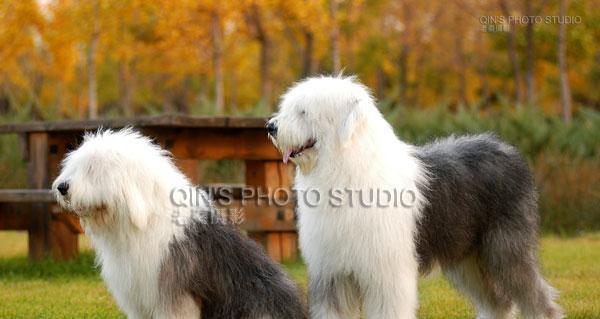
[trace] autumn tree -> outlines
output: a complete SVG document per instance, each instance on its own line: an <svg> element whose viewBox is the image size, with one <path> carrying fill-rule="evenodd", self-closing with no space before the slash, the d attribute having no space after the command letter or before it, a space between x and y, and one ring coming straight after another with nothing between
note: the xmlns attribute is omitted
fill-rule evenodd
<svg viewBox="0 0 600 319"><path fill-rule="evenodd" d="M508 45L507 51L512 71L514 86L515 101L517 108L521 108L523 100L521 88L522 78L517 46L517 25L512 23L508 23L507 41ZM507 0L499 0L499 5L503 15L507 21L510 21L510 16L515 17L519 15L510 8Z"/></svg>
<svg viewBox="0 0 600 319"><path fill-rule="evenodd" d="M40 99L45 78L41 73L41 67L43 63L43 51L35 44L35 36L43 32L46 24L40 11L37 2L32 0L16 1L5 0L0 2L0 51L0 93L14 106L19 104L31 106L31 117L41 120L44 116Z"/></svg>
<svg viewBox="0 0 600 319"><path fill-rule="evenodd" d="M598 55L594 3L581 1L569 3L569 17L581 17L578 23L558 26L558 21L513 23L509 30L485 29L481 18L500 16L522 18L530 16L553 17L561 8L559 3L545 0L523 1L498 0L490 2L469 0L435 1L401 0L257 0L230 1L96 0L0 1L0 111L25 112L35 118L114 116L168 113L205 114L265 114L271 110L254 106L270 106L291 83L309 75L340 72L358 75L379 99L413 107L427 107L445 104L454 106L462 104L490 108L503 103L507 97L518 106L526 104L547 112L556 111L556 103L560 100L562 116L566 119L580 106L600 106L600 96L594 86L600 73L596 61ZM568 16L564 2L562 15Z"/></svg>
<svg viewBox="0 0 600 319"><path fill-rule="evenodd" d="M560 78L560 97L562 116L565 122L570 122L571 118L572 108L571 94L568 76L568 72L566 52L567 30L567 22L564 20L567 15L568 7L568 0L560 0L560 10L559 14L562 19L559 23L558 46L558 58Z"/></svg>
<svg viewBox="0 0 600 319"><path fill-rule="evenodd" d="M261 101L268 106L270 105L272 84L271 81L271 49L272 44L266 16L270 9L267 1L260 3L257 0L252 0L244 7L244 16L250 32L255 40L259 43L260 49L259 59L260 83Z"/></svg>

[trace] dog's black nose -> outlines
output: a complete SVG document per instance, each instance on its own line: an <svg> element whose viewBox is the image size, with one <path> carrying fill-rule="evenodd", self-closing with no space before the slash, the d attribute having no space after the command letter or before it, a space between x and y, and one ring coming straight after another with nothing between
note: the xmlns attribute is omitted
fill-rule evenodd
<svg viewBox="0 0 600 319"><path fill-rule="evenodd" d="M273 121L269 121L268 123L267 121L266 127L268 134L269 134L274 137L275 136L277 132L277 128L274 122Z"/></svg>
<svg viewBox="0 0 600 319"><path fill-rule="evenodd" d="M69 184L66 182L61 182L57 187L57 189L60 193L63 196L67 195L69 187Z"/></svg>

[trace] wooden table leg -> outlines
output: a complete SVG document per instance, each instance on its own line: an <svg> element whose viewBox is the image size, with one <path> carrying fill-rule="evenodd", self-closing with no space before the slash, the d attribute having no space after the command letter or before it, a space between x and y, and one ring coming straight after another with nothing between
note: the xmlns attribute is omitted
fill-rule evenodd
<svg viewBox="0 0 600 319"><path fill-rule="evenodd" d="M60 220L53 219L51 213L50 205L46 203L31 203L31 212L28 230L29 258L32 262L48 257L60 260L66 260L74 258L78 255L78 234L72 230ZM29 187L33 189L45 189L50 187L50 176L56 174L60 160L58 157L62 157L64 150L60 151L55 150L57 146L53 147L54 155L50 151L48 133L30 133L28 137L28 154L29 162L28 177Z"/></svg>
<svg viewBox="0 0 600 319"><path fill-rule="evenodd" d="M61 216L57 215L52 215L50 226L50 253L53 258L59 260L69 260L77 257L79 253L79 235L80 231L74 227L73 223L78 223L78 219L68 215ZM60 172L60 165L67 151L67 145L73 141L74 137L68 136L51 136L50 141L48 170L50 179L47 186L49 186L54 178L56 178Z"/></svg>
<svg viewBox="0 0 600 319"><path fill-rule="evenodd" d="M288 172L288 167L284 164L277 161L261 161L250 160L245 161L246 167L246 185L254 187L262 187L264 192L284 187L290 189L291 183ZM269 255L276 261L291 260L297 259L298 255L298 249L297 234L294 232L262 232L258 233L250 233L249 236L262 244Z"/></svg>
<svg viewBox="0 0 600 319"><path fill-rule="evenodd" d="M28 234L29 259L32 261L40 260L48 256L50 245L50 233L49 235L51 217L48 205L44 203L32 203ZM29 187L35 189L42 189L48 187L48 135L45 133L30 133L28 137L28 155L29 159L28 168L28 179Z"/></svg>

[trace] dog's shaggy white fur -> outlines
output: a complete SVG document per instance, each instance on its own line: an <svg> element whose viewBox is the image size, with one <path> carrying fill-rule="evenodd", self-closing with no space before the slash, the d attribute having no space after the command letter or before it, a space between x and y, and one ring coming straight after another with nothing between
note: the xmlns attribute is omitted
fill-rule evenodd
<svg viewBox="0 0 600 319"><path fill-rule="evenodd" d="M326 194L332 189L416 189L416 184L424 180L425 176L417 160L410 155L410 146L398 140L391 127L377 111L366 89L350 79L345 80L325 78L318 78L304 82L288 92L283 99L279 113L274 119L279 127L276 136L277 146L285 153L316 139L314 146L291 158L299 167L302 172L296 175L295 190L301 194L315 188ZM310 205L310 201L298 200L299 219L298 224L301 249L309 269L312 285L327 285L326 281L344 275L353 276L352 281L335 283L348 293L335 306L325 298L312 297L311 315L315 318L357 318L358 300L362 297L367 318L412 318L417 304L416 281L418 273L418 264L415 254L414 236L418 214L424 198L419 195L414 207L399 207L398 211L374 207L365 212L363 208L356 206L352 208L347 205L332 208L324 199L318 206ZM353 289L345 289L343 285L358 285L364 288L362 296L350 294ZM381 154L382 149L386 149L386 155Z"/></svg>
<svg viewBox="0 0 600 319"><path fill-rule="evenodd" d="M510 318L513 314L512 308L516 304L527 318L559 318L561 309L552 302L553 291L539 275L535 256L537 217L534 188L526 165L514 148L489 135L447 139L424 147L411 146L399 140L391 127L378 110L367 89L353 78L331 77L309 78L293 86L282 98L279 110L267 124L270 137L282 153L284 162L293 161L298 167L294 186L298 194L298 224L301 250L309 269L310 314L312 318L359 318L361 309L368 319L406 319L415 317L417 306L417 280L419 273L426 273L436 265L440 265L449 278L476 303L480 318ZM355 198L375 190L411 192L406 202L391 206L366 205ZM310 198L304 194L321 194Z"/></svg>
<svg viewBox="0 0 600 319"><path fill-rule="evenodd" d="M77 214L96 251L102 277L122 310L131 318L271 318L304 319L306 314L298 289L278 265L269 259L255 242L239 233L235 226L228 223L214 210L205 193L192 187L186 178L174 165L168 153L140 134L129 128L117 132L107 131L86 135L83 144L64 159L62 171L53 184L56 197L61 206Z"/></svg>
<svg viewBox="0 0 600 319"><path fill-rule="evenodd" d="M53 189L57 190L61 183L68 183L68 192L64 197L56 190L57 200L62 206L78 214L82 225L96 250L98 263L101 267L101 274L119 306L131 318L198 318L201 312L189 294L176 308L171 308L159 295L159 275L163 261L168 253L168 247L173 237L182 237L184 228L173 223L171 213L173 209L169 196L172 189L190 187L187 178L177 170L170 160L166 160L167 153L155 145L148 139L131 130L116 132L106 131L95 134L86 134L82 146L65 158L62 171L53 184Z"/></svg>

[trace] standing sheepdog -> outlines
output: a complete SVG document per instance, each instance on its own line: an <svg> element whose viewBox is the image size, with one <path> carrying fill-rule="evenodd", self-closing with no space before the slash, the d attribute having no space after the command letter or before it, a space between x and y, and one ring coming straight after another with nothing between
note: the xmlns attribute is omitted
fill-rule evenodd
<svg viewBox="0 0 600 319"><path fill-rule="evenodd" d="M516 149L490 134L447 138L422 146L413 146L400 141L377 108L367 89L353 78L320 77L308 79L293 86L282 98L278 113L267 123L268 134L283 155L284 162L290 160L297 165L295 184L298 202L300 244L309 272L310 311L312 318L359 318L361 310L369 319L400 319L415 318L417 306L417 277L439 266L451 282L475 304L479 318L513 318L517 308L525 318L561 318L561 309L554 303L555 291L541 276L536 256L538 217L534 184L526 163Z"/></svg>
<svg viewBox="0 0 600 319"><path fill-rule="evenodd" d="M96 251L103 279L119 305L129 318L273 318L306 318L305 312L299 291L279 266L270 260L257 244L243 236L231 224L227 223L213 210L204 193L199 193L202 199L193 206L183 204L183 194L192 187L186 178L174 165L168 153L152 143L149 139L130 129L125 129L117 132L107 131L86 135L83 144L65 158L61 173L52 185L61 206L77 214Z"/></svg>

